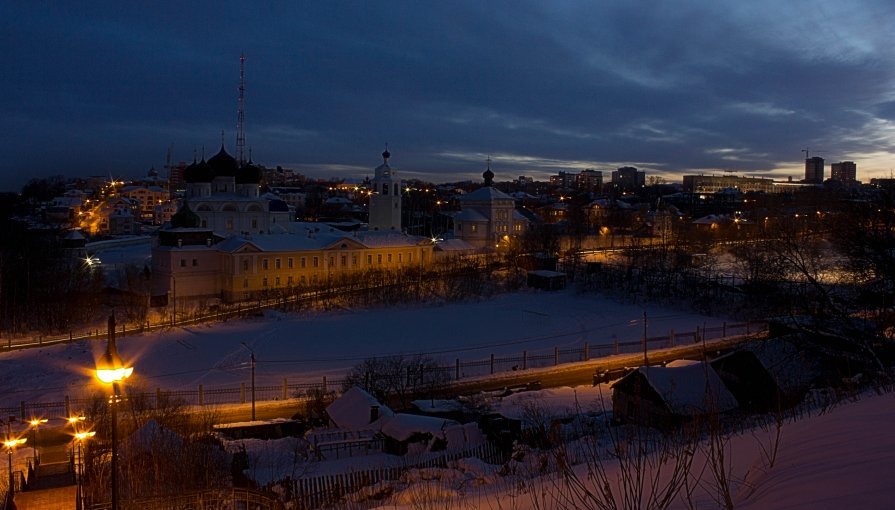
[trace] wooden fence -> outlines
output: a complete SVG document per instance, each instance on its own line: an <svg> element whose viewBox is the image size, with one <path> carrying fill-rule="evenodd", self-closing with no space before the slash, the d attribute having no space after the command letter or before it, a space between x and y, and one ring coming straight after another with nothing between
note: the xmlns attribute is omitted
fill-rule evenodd
<svg viewBox="0 0 895 510"><path fill-rule="evenodd" d="M221 510L229 509L274 510L282 510L283 506L275 496L257 490L231 488L233 489L207 490L173 496L126 501L121 501L119 507L123 510ZM111 502L87 504L86 507L95 510L111 510Z"/></svg>
<svg viewBox="0 0 895 510"><path fill-rule="evenodd" d="M489 442L477 447L449 452L418 462L405 464L401 466L385 467L307 478L302 478L292 481L292 496L295 507L300 510L309 510L336 503L347 495L380 482L398 480L408 470L440 467L445 469L450 462L464 458L475 457L492 464L501 463L505 460L501 450Z"/></svg>

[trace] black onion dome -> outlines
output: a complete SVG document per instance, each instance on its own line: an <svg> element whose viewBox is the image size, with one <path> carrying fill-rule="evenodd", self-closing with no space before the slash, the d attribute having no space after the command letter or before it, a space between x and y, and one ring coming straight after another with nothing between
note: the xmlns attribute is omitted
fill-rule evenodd
<svg viewBox="0 0 895 510"><path fill-rule="evenodd" d="M211 182L214 176L207 162L204 159L196 164L195 160L191 165L187 166L184 172L184 180L188 183Z"/></svg>
<svg viewBox="0 0 895 510"><path fill-rule="evenodd" d="M289 210L288 204L284 201L279 199L274 199L269 202L269 212L288 212Z"/></svg>
<svg viewBox="0 0 895 510"><path fill-rule="evenodd" d="M383 151L382 156L385 161L387 161L390 157L390 153L387 149Z"/></svg>
<svg viewBox="0 0 895 510"><path fill-rule="evenodd" d="M198 228L201 224L201 218L189 208L188 204L185 200L180 209L172 216L170 221L172 228Z"/></svg>
<svg viewBox="0 0 895 510"><path fill-rule="evenodd" d="M228 177L236 175L238 167L237 161L227 153L223 145L222 144L220 152L209 159L208 163L213 173L213 177Z"/></svg>
<svg viewBox="0 0 895 510"><path fill-rule="evenodd" d="M494 175L494 174L489 168L481 175L483 175L484 181L486 186L491 186L493 181Z"/></svg>
<svg viewBox="0 0 895 510"><path fill-rule="evenodd" d="M252 161L250 161L240 168L236 175L236 184L257 184L261 182L262 172L260 168L255 165Z"/></svg>

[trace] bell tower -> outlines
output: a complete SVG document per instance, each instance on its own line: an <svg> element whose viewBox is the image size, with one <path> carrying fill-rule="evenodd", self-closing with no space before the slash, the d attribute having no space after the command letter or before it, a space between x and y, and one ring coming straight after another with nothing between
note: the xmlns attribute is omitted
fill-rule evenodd
<svg viewBox="0 0 895 510"><path fill-rule="evenodd" d="M375 168L375 173L372 182L373 188L369 203L369 218L368 223L370 231L401 231L401 183L395 171L391 169L388 163L390 155L386 144L386 148L382 154L383 163Z"/></svg>

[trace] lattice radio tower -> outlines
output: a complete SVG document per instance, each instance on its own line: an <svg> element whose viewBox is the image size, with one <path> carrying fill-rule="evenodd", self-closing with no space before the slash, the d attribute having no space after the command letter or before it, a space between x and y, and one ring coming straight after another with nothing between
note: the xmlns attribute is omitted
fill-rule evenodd
<svg viewBox="0 0 895 510"><path fill-rule="evenodd" d="M246 58L245 54L240 54L240 80L239 87L238 110L236 133L236 154L238 163L241 165L245 163L244 155L245 151L244 115L245 74L244 72L245 68L244 65Z"/></svg>

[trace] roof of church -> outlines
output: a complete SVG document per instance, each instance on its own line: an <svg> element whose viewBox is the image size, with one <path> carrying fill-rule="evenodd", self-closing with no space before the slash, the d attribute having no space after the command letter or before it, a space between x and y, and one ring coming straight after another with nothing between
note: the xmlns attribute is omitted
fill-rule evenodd
<svg viewBox="0 0 895 510"><path fill-rule="evenodd" d="M473 209L464 209L456 214L454 217L454 221L474 221L487 222L488 220L484 215Z"/></svg>
<svg viewBox="0 0 895 510"><path fill-rule="evenodd" d="M478 201L508 200L513 201L513 197L506 194L495 188L488 186L480 188L459 198L461 202Z"/></svg>

